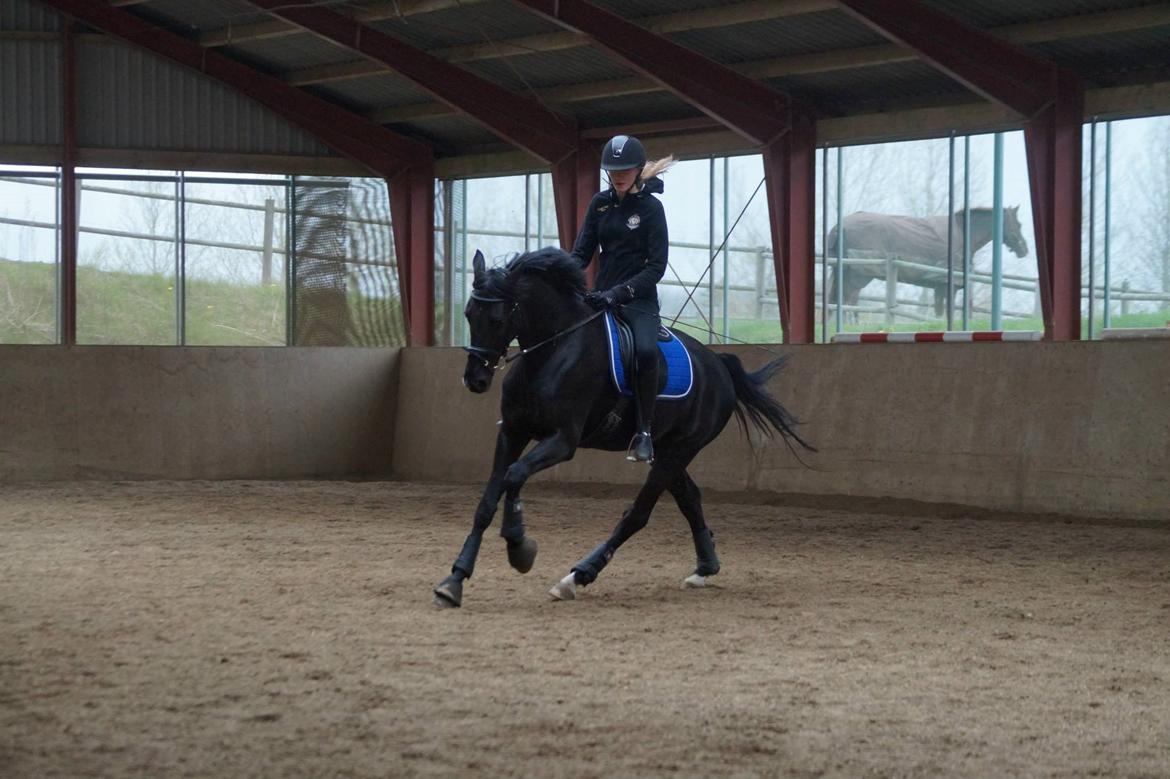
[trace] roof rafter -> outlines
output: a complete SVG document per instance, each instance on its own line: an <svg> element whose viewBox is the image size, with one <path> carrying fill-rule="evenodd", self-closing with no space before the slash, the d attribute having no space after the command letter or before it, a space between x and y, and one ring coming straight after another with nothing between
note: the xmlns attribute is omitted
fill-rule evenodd
<svg viewBox="0 0 1170 779"><path fill-rule="evenodd" d="M836 0L748 0L735 4L645 17L633 20L648 31L661 35L692 30L716 28L789 17L830 10L837 8ZM591 46L588 36L573 31L559 31L473 44L449 47L432 52L437 56L451 62L471 62ZM299 86L355 78L376 73L385 70L368 61L356 61L290 71L283 76L288 83Z"/></svg>
<svg viewBox="0 0 1170 779"><path fill-rule="evenodd" d="M393 2L377 3L354 9L349 17L360 23L368 23L390 19L407 17L486 2L486 0L397 0ZM299 26L283 20L271 20L241 25L231 25L201 33L199 43L204 46L213 47L225 46L253 40L268 39L298 34L304 31ZM133 0L138 3L148 0Z"/></svg>
<svg viewBox="0 0 1170 779"><path fill-rule="evenodd" d="M661 84L682 99L738 133L761 145L770 144L791 128L792 101L784 94L610 12L580 0L512 0L514 4L524 7L568 29L589 35L592 40L626 65Z"/></svg>
<svg viewBox="0 0 1170 779"><path fill-rule="evenodd" d="M1170 25L1170 2L1130 9L1090 13L1056 19L1016 23L989 29L997 37L1014 44L1039 43L1134 31ZM728 66L748 77L764 79L813 74L916 61L920 58L912 49L897 44L876 45L738 63ZM534 95L543 102L561 104L618 96L659 92L665 88L645 75L537 89ZM452 114L443 104L417 103L376 109L367 114L373 121L388 124L448 116Z"/></svg>
<svg viewBox="0 0 1170 779"><path fill-rule="evenodd" d="M376 60L393 69L453 108L486 127L504 139L553 164L577 152L576 125L573 119L555 114L536 101L513 92L322 6L289 5L283 0L247 0L252 4L301 27L325 39Z"/></svg>

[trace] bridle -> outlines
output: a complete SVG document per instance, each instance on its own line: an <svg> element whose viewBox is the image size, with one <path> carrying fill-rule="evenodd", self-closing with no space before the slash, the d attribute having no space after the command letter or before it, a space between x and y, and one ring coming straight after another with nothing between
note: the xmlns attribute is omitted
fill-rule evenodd
<svg viewBox="0 0 1170 779"><path fill-rule="evenodd" d="M522 349L511 356L507 356L507 345L502 351L488 347L473 345L462 347L465 351L481 360L484 366L492 370L498 370L504 366L499 363L507 364L548 344L554 342L561 337L580 328L599 317L604 313L604 309L595 312L588 317L530 347ZM473 289L470 296L474 300L485 303L509 303L506 298L489 297L479 294ZM509 314L509 318L517 311L519 304L515 301Z"/></svg>
<svg viewBox="0 0 1170 779"><path fill-rule="evenodd" d="M488 347L473 345L462 347L465 351L481 360L486 368L497 370L501 368L500 361L507 353L508 348L507 344L502 351ZM505 304L509 302L506 298L490 297L480 294L473 289L470 295L471 299L484 303L501 303ZM518 308L518 303L514 302L512 308L508 315L509 320ZM505 363L511 361L505 359Z"/></svg>

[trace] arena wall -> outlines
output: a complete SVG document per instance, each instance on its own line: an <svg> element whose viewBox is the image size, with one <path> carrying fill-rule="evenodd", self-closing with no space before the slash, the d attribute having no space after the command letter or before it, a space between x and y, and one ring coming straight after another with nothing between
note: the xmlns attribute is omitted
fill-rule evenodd
<svg viewBox="0 0 1170 779"><path fill-rule="evenodd" d="M792 356L791 365L770 388L803 421L802 432L821 452L802 455L811 468L801 466L783 444L753 434L749 442L734 422L696 461L691 470L702 487L775 493L905 499L1026 512L1051 512L1087 516L1170 520L1170 342L1124 342L833 345L780 347ZM483 481L489 472L499 401L499 376L490 394L475 397L459 383L466 355L455 349L407 349L402 352L393 470L396 479ZM581 451L576 458L537 478L565 482L638 483L645 471L616 454ZM772 356L753 347L727 347L754 368Z"/></svg>
<svg viewBox="0 0 1170 779"><path fill-rule="evenodd" d="M396 402L398 349L159 347L74 347L0 346L0 481L70 479L223 479L242 478L281 479L389 474Z"/></svg>

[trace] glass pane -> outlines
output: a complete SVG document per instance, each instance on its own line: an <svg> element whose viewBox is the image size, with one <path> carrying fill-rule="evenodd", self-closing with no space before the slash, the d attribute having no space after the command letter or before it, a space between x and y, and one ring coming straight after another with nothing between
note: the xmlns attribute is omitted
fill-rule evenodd
<svg viewBox="0 0 1170 779"><path fill-rule="evenodd" d="M19 344L43 344L56 342L57 216L58 182L53 178L23 178L11 175L0 175L0 343Z"/></svg>
<svg viewBox="0 0 1170 779"><path fill-rule="evenodd" d="M1029 182L1023 132L1003 133L1003 241L997 245L995 241L995 135L971 136L969 168L969 216L970 228L969 304L964 302L962 293L958 294L956 323L961 327L964 304L968 315L966 330L1043 330ZM962 208L962 197L957 192L957 204ZM957 148L957 167L963 158Z"/></svg>
<svg viewBox="0 0 1170 779"><path fill-rule="evenodd" d="M660 197L667 218L670 245L667 269L658 286L662 320L668 325L673 323L699 340L706 342L709 337L712 295L710 274L708 269L712 245L710 214L711 188L709 159L678 162L663 176L665 191Z"/></svg>
<svg viewBox="0 0 1170 779"><path fill-rule="evenodd" d="M1170 217L1170 117L1162 116L1111 123L1111 160L1110 223L1108 248L1101 244L1102 263L1108 251L1109 327L1170 327ZM1100 281L1104 286L1104 268Z"/></svg>
<svg viewBox="0 0 1170 779"><path fill-rule="evenodd" d="M271 186L188 182L185 197L186 272L185 341L191 345L284 345L286 338L285 283L287 218L285 182L276 180Z"/></svg>
<svg viewBox="0 0 1170 779"><path fill-rule="evenodd" d="M473 179L466 181L466 208L468 237L472 256L477 249L483 252L489 265L502 264L515 255L524 251L525 204L525 176L510 176L495 178ZM551 196L551 187L547 194Z"/></svg>
<svg viewBox="0 0 1170 779"><path fill-rule="evenodd" d="M843 330L852 331L945 329L947 322L948 248L955 256L962 237L949 217L948 178L949 151L946 139L855 146L845 149L842 158L841 220L835 219L826 238L832 255L827 281L832 316L836 325L837 275L837 243L842 242L840 298Z"/></svg>
<svg viewBox="0 0 1170 779"><path fill-rule="evenodd" d="M177 256L176 225L176 184L162 182L123 180L80 183L77 291L77 337L80 344L173 344L177 341L175 275Z"/></svg>

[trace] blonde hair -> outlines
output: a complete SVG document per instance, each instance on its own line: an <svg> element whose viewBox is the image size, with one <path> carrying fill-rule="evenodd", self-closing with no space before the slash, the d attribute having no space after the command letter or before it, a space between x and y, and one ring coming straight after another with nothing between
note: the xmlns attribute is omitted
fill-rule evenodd
<svg viewBox="0 0 1170 779"><path fill-rule="evenodd" d="M672 154L666 157L646 164L639 178L642 181L652 178L665 172L674 165L677 161Z"/></svg>

